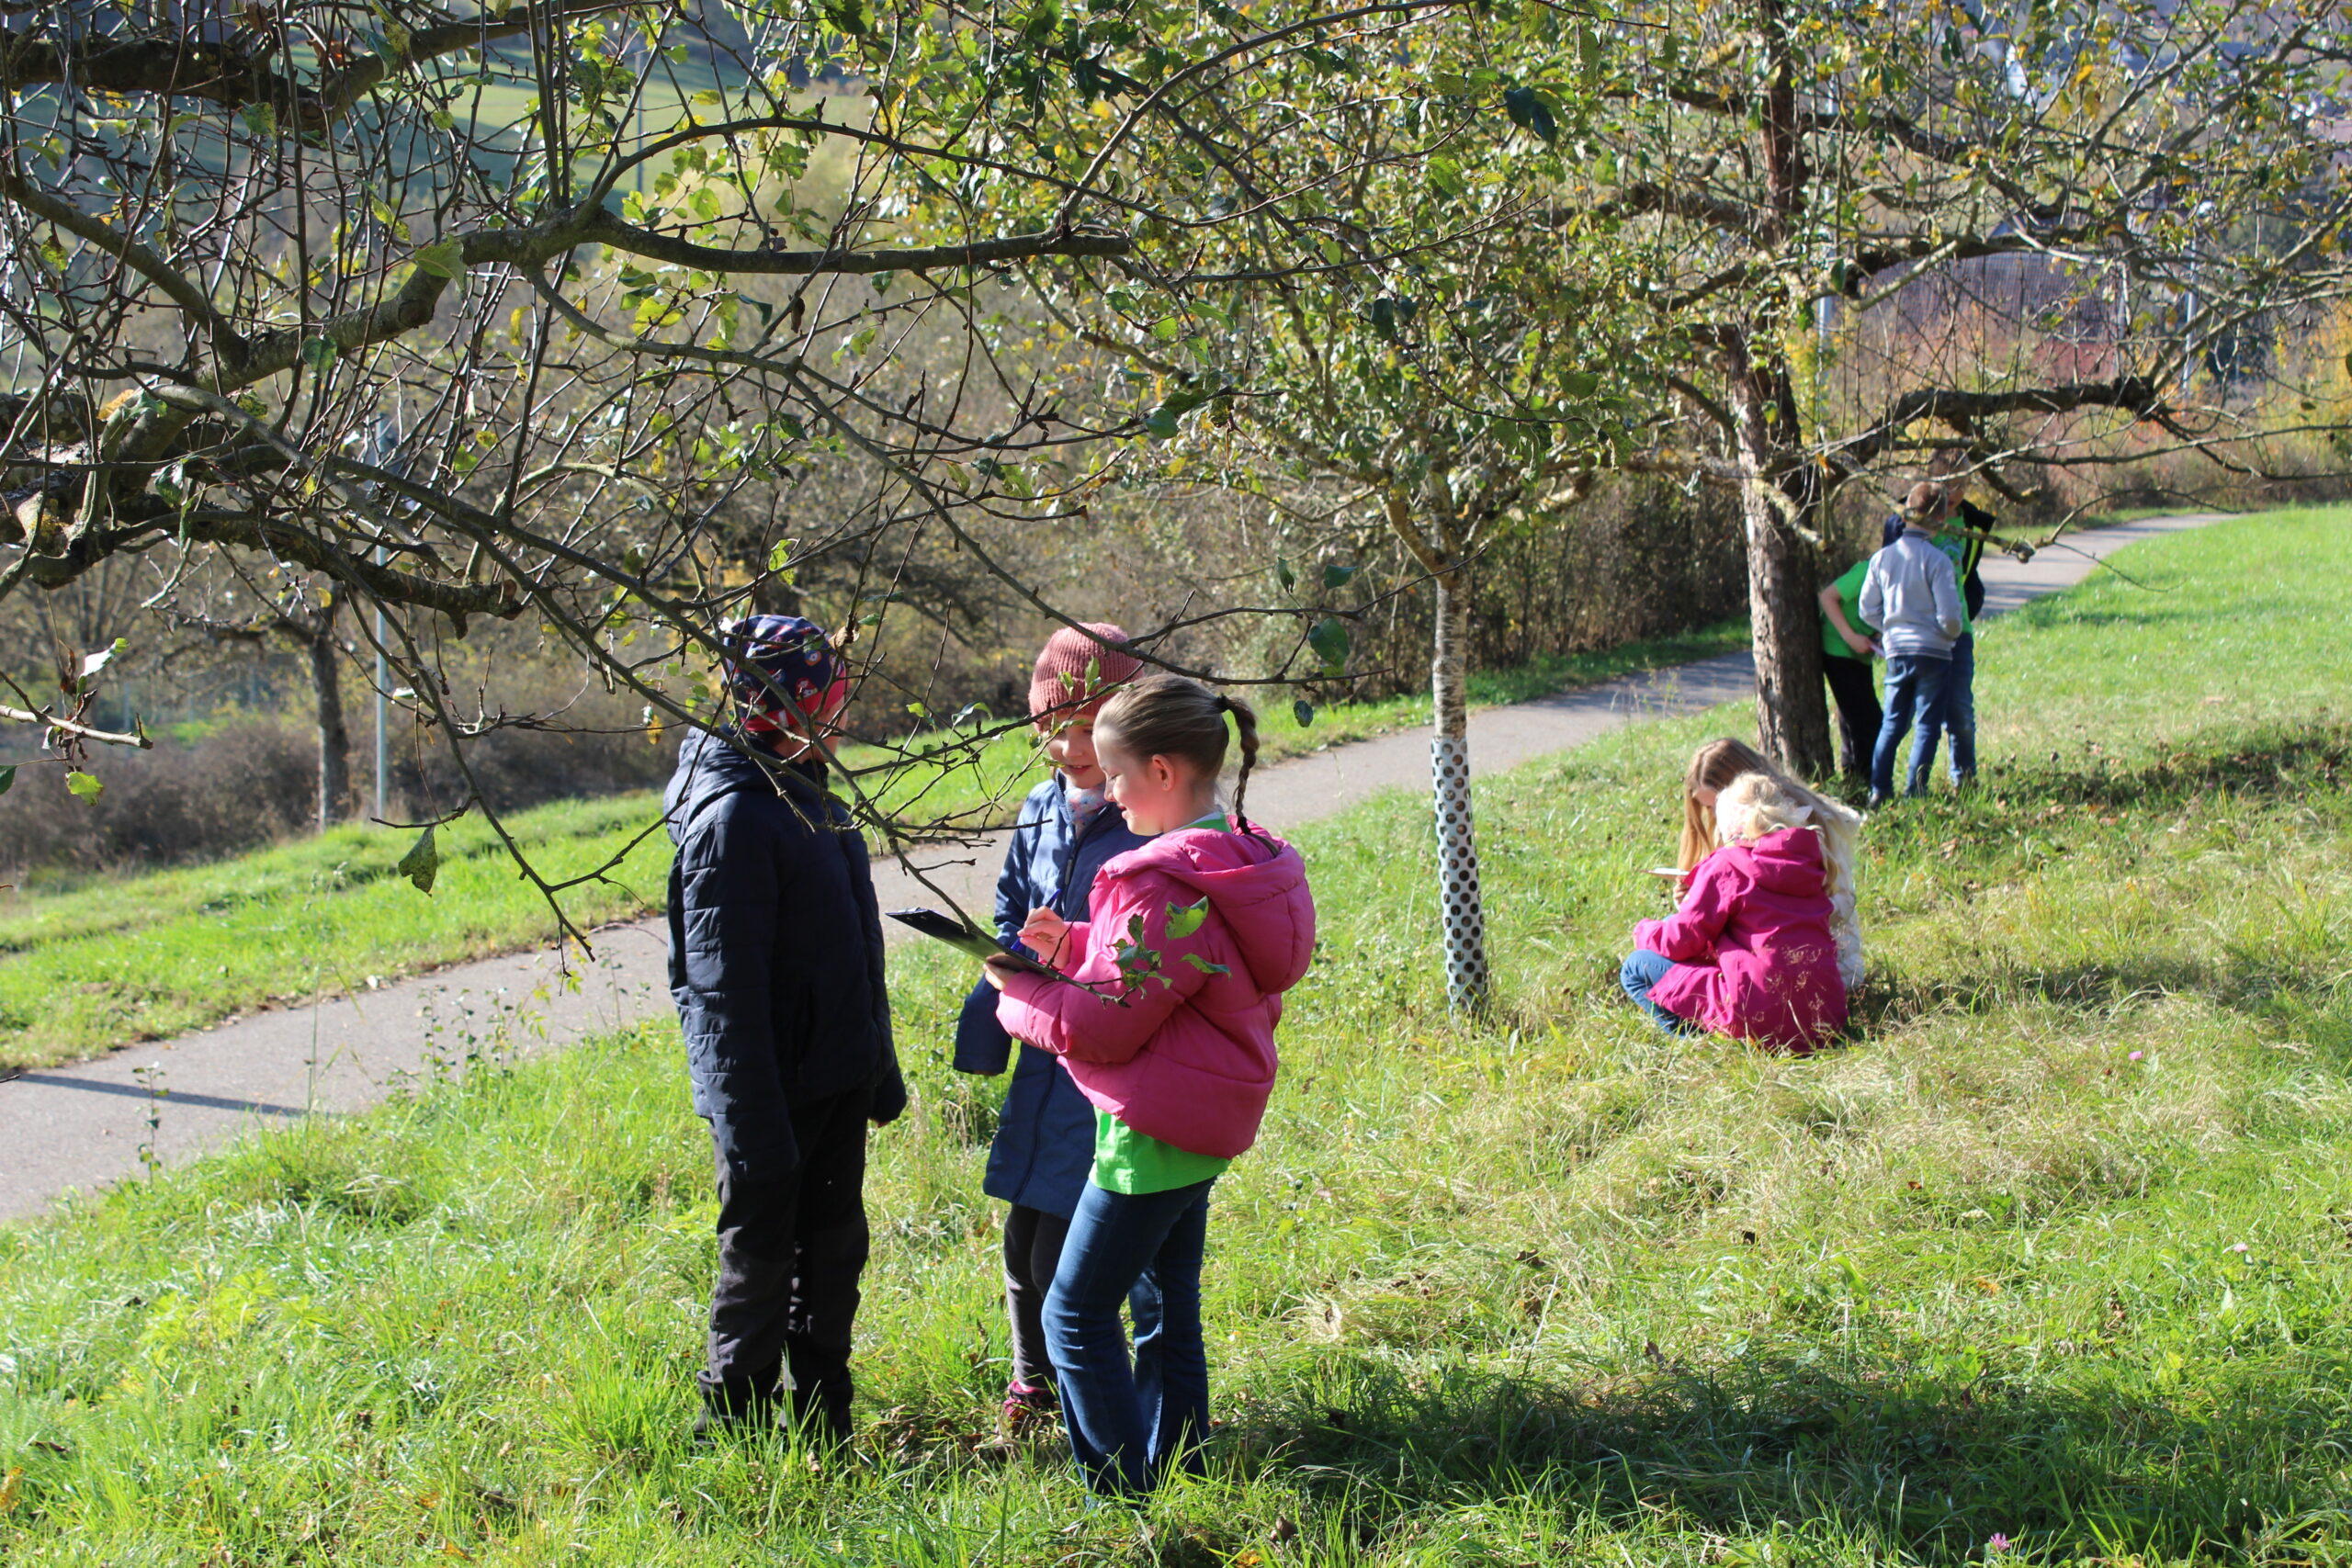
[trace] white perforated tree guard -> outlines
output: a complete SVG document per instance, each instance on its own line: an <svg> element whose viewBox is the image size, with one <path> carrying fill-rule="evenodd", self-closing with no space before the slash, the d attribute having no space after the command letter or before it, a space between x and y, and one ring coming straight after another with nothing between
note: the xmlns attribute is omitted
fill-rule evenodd
<svg viewBox="0 0 2352 1568"><path fill-rule="evenodd" d="M1467 739L1440 737L1432 741L1433 789L1450 1007L1456 1011L1482 1011L1487 1003L1488 976L1484 950L1483 908L1474 831Z"/></svg>

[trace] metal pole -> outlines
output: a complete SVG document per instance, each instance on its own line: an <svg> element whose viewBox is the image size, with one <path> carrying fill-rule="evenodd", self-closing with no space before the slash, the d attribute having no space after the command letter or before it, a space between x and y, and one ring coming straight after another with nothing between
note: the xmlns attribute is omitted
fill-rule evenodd
<svg viewBox="0 0 2352 1568"><path fill-rule="evenodd" d="M374 685L375 745L373 794L375 817L379 822L387 817L388 769L388 668L383 649L386 634L385 614L379 603L375 609L373 620L376 649L374 666ZM377 564L383 565L387 554L380 544L374 552Z"/></svg>
<svg viewBox="0 0 2352 1568"><path fill-rule="evenodd" d="M1488 974L1484 950L1483 905L1474 834L1468 744L1464 738L1440 737L1432 740L1433 789L1446 958L1448 1001L1454 1012L1481 1012L1487 1004Z"/></svg>

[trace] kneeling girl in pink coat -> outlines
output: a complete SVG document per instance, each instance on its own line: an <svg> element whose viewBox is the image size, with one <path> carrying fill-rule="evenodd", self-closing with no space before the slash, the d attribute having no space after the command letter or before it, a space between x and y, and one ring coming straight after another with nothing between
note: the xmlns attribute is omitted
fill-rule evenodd
<svg viewBox="0 0 2352 1568"><path fill-rule="evenodd" d="M1802 1055L1844 1028L1849 1006L1831 930L1832 908L1822 833L1808 822L1810 808L1768 773L1743 773L1719 792L1714 810L1719 847L1696 867L1677 913L1666 920L1644 920L1635 928L1635 950L1622 966L1621 983L1630 997L1668 1032L1690 1032L1699 1028Z"/></svg>
<svg viewBox="0 0 2352 1568"><path fill-rule="evenodd" d="M1210 1190L1218 1175L1254 1141L1277 1071L1274 1034L1283 994L1306 974L1314 946L1315 912L1299 852L1244 819L1240 804L1258 741L1251 708L1177 676L1138 681L1105 703L1095 721L1094 746L1109 797L1148 843L1108 861L1096 876L1088 921L1069 922L1046 908L1034 911L1020 940L1067 980L989 965L1006 1032L1057 1055L1098 1114L1094 1160L1044 1305L1043 1324L1074 1453L1096 1492L1136 1494L1175 1467L1198 1472L1197 1446L1208 1428L1208 1383L1199 1292ZM1230 715L1239 734L1243 762L1230 816L1216 802ZM1125 1303L1136 1318L1133 1361L1118 1309Z"/></svg>

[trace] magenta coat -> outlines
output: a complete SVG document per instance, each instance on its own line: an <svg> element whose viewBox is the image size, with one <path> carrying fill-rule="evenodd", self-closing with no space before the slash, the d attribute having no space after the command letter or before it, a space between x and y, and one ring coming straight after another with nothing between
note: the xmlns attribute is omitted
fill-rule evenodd
<svg viewBox="0 0 2352 1568"><path fill-rule="evenodd" d="M1253 1143L1278 1069L1274 1035L1283 993L1305 976L1312 954L1317 919L1300 854L1290 845L1264 834L1189 829L1163 834L1102 865L1091 895L1092 921L1071 923L1066 971L1077 985L1026 974L1011 976L998 1002L998 1019L1008 1033L1059 1055L1085 1098L1132 1128L1186 1151L1209 1156L1237 1156ZM1182 927L1204 897L1206 916L1186 936L1169 935L1171 917Z"/></svg>
<svg viewBox="0 0 2352 1568"><path fill-rule="evenodd" d="M1792 828L1770 832L1750 843L1724 846L1700 863L1676 915L1665 920L1642 920L1635 929L1635 944L1674 961L1676 965L1648 993L1658 1007L1724 1034L1804 1053L1845 1026L1849 1002L1838 968L1822 839L1812 828Z"/></svg>

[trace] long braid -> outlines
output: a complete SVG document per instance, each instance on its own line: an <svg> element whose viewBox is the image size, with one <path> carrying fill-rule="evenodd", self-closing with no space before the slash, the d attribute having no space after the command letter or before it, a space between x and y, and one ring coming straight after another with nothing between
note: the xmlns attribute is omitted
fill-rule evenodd
<svg viewBox="0 0 2352 1568"><path fill-rule="evenodd" d="M1233 809L1237 828L1246 833L1255 833L1243 810L1248 779L1258 756L1260 746L1257 719L1254 710L1247 702L1221 694L1216 698L1219 710L1233 716L1239 740L1241 758L1234 795Z"/></svg>

